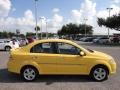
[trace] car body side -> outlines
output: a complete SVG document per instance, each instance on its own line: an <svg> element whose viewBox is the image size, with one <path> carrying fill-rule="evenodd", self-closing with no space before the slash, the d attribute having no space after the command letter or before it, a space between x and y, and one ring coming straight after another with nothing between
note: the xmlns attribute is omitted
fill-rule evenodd
<svg viewBox="0 0 120 90"><path fill-rule="evenodd" d="M20 74L21 71L23 67L28 66L32 66L36 68L38 70L39 74L76 74L89 75L92 69L93 68L97 65L102 65L108 68L109 72L109 74L112 74L116 72L116 63L110 63L108 59L108 58L112 59L112 58L106 55L106 58L105 58L103 53L95 52L99 54L101 55L99 55L92 53L89 52L85 49L73 42L65 40L40 40L42 41L37 41L28 45L23 48L16 49L14 52L14 50L10 53L12 54L8 63L8 71ZM74 45L75 46L85 52L86 55L85 56L75 55L69 55L57 54L39 53L30 53L30 49L35 45L39 43L43 43L45 42L62 42ZM58 57L62 58L64 55L64 58L60 60L56 60L59 59L56 57ZM39 60L35 57L38 56L40 57ZM48 61L49 58L51 58L52 59ZM58 71L61 69L61 72ZM102 56L104 57L101 57ZM73 59L74 58L76 59ZM54 72L55 71L57 72ZM69 72L66 72L67 71Z"/></svg>

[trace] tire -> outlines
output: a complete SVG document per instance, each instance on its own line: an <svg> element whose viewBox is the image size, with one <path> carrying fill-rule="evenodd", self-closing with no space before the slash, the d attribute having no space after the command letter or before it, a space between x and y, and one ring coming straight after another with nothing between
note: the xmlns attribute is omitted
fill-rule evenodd
<svg viewBox="0 0 120 90"><path fill-rule="evenodd" d="M91 78L96 81L100 82L101 81L107 80L108 78L109 73L107 68L103 66L97 66L93 68L90 74Z"/></svg>
<svg viewBox="0 0 120 90"><path fill-rule="evenodd" d="M6 46L5 49L5 51L10 51L11 47L10 46Z"/></svg>
<svg viewBox="0 0 120 90"><path fill-rule="evenodd" d="M27 66L29 67L24 67L21 71L21 75L24 80L28 82L33 81L37 78L38 74L38 73L37 69L31 66Z"/></svg>

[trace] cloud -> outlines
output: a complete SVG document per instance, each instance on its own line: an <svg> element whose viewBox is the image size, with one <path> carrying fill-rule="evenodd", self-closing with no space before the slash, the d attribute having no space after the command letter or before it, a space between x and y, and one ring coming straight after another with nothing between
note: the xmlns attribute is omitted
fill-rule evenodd
<svg viewBox="0 0 120 90"><path fill-rule="evenodd" d="M0 17L4 17L8 16L9 11L10 13L11 8L12 4L11 6L11 1L9 0L0 0Z"/></svg>
<svg viewBox="0 0 120 90"><path fill-rule="evenodd" d="M0 29L2 30L15 31L16 29L20 29L21 33L30 32L28 31L32 32L36 32L34 31L35 23L35 18L31 10L26 10L24 13L23 17L15 18L14 17L0 18ZM47 27L49 32L53 32L56 33L58 29L60 29L62 25L63 21L63 17L61 15L54 13L53 17L51 19L47 19L43 16L42 18L45 18L42 20L42 32L45 32L46 30L46 20L47 22ZM40 26L41 28L41 21L39 18L38 22L38 26Z"/></svg>
<svg viewBox="0 0 120 90"><path fill-rule="evenodd" d="M59 8L54 8L53 11L54 13L58 13L60 11Z"/></svg>
<svg viewBox="0 0 120 90"><path fill-rule="evenodd" d="M109 13L107 9L103 10L98 11L97 16L98 17L103 18L107 18L109 15ZM116 5L113 4L109 6L112 8L113 8L110 13L111 16L115 14L118 14L120 11L120 7Z"/></svg>
<svg viewBox="0 0 120 90"><path fill-rule="evenodd" d="M72 17L72 21L76 23L82 23L85 18L89 19L88 20L87 24L88 23L91 24L94 16L96 15L96 3L92 2L94 1L89 0L85 0L81 5L80 10L73 10L71 11Z"/></svg>
<svg viewBox="0 0 120 90"><path fill-rule="evenodd" d="M47 25L49 33L50 32L54 32L55 33L62 27L63 23L63 16L62 16L58 14L54 14L52 18L53 19L48 19Z"/></svg>
<svg viewBox="0 0 120 90"><path fill-rule="evenodd" d="M67 19L69 20L66 22L70 23L68 22L79 23L77 24L81 23L85 23L84 19L87 18L88 19L86 23L92 25L93 26L94 34L107 34L107 28L103 27L99 27L97 23L97 17L100 17L105 18L109 16L107 15L109 15L107 10L106 9L104 10L97 10L96 5L99 5L97 3L92 0L85 0L82 4L81 2L81 6L79 10L74 9L74 10L71 11L71 19ZM120 12L120 7L115 4L111 3L113 4L111 4L108 6L113 8L113 10L111 12L111 16ZM111 31L113 33L116 31L113 31L115 30Z"/></svg>
<svg viewBox="0 0 120 90"><path fill-rule="evenodd" d="M81 19L82 12L77 10L73 10L71 11L72 17L73 22L80 23L80 19Z"/></svg>
<svg viewBox="0 0 120 90"><path fill-rule="evenodd" d="M83 1L80 5L80 9L75 9L71 10L70 15L71 13L71 17L67 17L69 18L65 21L63 16L59 14L60 10L59 8L55 8L52 10L53 14L54 15L50 18L47 18L43 16L44 19L42 21L42 32L45 32L46 30L46 20L47 22L47 26L48 32L52 32L56 33L62 26L64 24L70 23L70 22L79 24L80 23L85 23L84 19L86 18L88 19L87 24L89 24L93 26L94 28L94 33L103 33L107 34L107 30L106 28L102 28L97 25L97 17L104 17L104 18L108 17L108 11L106 9L102 10L96 10L96 7L97 3L95 1L97 0L83 0ZM15 31L16 29L20 29L21 31L21 33L29 32L35 32L34 28L35 26L35 18L33 12L30 10L29 9L24 12L22 17L14 18L16 17L11 17L8 15L10 11L12 11L11 12L16 10L15 8L11 8L12 4L11 5L11 0L1 0L0 3L0 29L2 30ZM108 6L113 8L112 12L111 10L111 15L116 14L119 12L120 12L120 7L115 3L118 3L119 0L111 0L115 2L111 4ZM41 21L42 20L38 19L38 24L41 28Z"/></svg>
<svg viewBox="0 0 120 90"><path fill-rule="evenodd" d="M12 17L0 18L0 24L1 28L0 26L1 30L5 30L12 31L10 30L15 31L17 29L23 30L20 32L24 33L28 31L32 31L33 30L33 26L35 26L35 20L33 14L31 10L27 10L27 12L26 10L23 17L16 18Z"/></svg>
<svg viewBox="0 0 120 90"><path fill-rule="evenodd" d="M120 0L111 0L113 3L120 4Z"/></svg>

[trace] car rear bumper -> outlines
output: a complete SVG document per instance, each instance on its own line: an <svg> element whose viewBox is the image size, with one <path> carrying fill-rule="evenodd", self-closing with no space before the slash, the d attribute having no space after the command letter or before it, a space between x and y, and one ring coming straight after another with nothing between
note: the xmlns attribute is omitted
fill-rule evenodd
<svg viewBox="0 0 120 90"><path fill-rule="evenodd" d="M7 64L7 68L9 72L10 72L18 74L20 73L18 69L18 65L17 67L14 62L11 60L9 60Z"/></svg>

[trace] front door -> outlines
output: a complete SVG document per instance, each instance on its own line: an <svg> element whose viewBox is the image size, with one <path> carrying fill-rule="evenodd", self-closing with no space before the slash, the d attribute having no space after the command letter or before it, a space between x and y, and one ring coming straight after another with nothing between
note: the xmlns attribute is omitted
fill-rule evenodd
<svg viewBox="0 0 120 90"><path fill-rule="evenodd" d="M80 56L79 51L80 53L80 49L70 44L64 43L57 43L58 47L59 57L57 61L57 73L62 74L85 74L86 69L85 56Z"/></svg>

